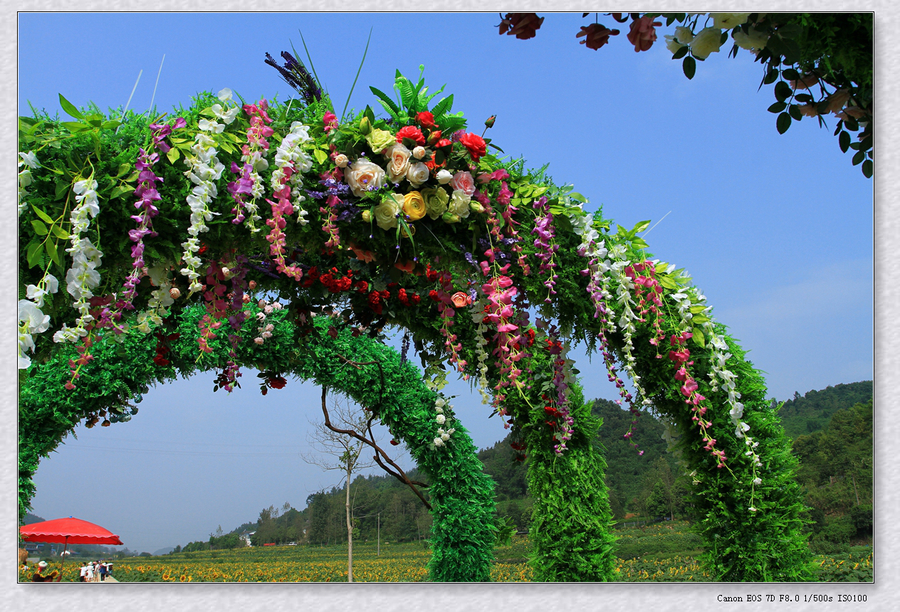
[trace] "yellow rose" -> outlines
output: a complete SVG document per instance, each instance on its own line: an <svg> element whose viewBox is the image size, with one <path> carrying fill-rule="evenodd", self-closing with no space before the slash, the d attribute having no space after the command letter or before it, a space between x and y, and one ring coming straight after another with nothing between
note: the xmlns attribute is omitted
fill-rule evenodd
<svg viewBox="0 0 900 612"><path fill-rule="evenodd" d="M380 204L373 209L373 211L377 225L384 230L392 229L398 226L397 216L400 212L403 201L403 196L393 193L386 195Z"/></svg>
<svg viewBox="0 0 900 612"><path fill-rule="evenodd" d="M395 137L388 131L379 129L374 129L366 136L366 140L374 153L379 153L389 146L395 143L396 141Z"/></svg>
<svg viewBox="0 0 900 612"><path fill-rule="evenodd" d="M449 201L449 196L446 190L442 188L434 188L430 187L420 191L424 200L428 216L433 220L435 220L447 211L447 205Z"/></svg>
<svg viewBox="0 0 900 612"><path fill-rule="evenodd" d="M408 193L404 196L403 211L410 221L416 221L425 216L427 209L421 193L417 191L413 191Z"/></svg>

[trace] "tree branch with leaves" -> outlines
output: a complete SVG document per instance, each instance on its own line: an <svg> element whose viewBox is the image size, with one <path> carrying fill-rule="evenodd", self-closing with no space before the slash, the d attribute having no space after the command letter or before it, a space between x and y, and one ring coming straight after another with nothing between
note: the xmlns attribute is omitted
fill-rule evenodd
<svg viewBox="0 0 900 612"><path fill-rule="evenodd" d="M699 63L721 50L731 37L733 42L727 57L736 57L741 49L748 51L763 68L761 86L774 84L775 102L767 108L776 115L776 129L782 134L805 117L816 118L821 128L827 126L825 118L832 115L837 119L834 132L843 153L853 152L852 165L859 165L864 176L871 178L874 172L873 135L874 94L873 83L873 13L605 13L615 23L628 25L627 39L638 52L649 50L657 40L658 28L675 26L673 33L664 35L665 43L674 60L681 60L685 77L692 79ZM534 38L544 19L533 13L507 13L498 26L499 34L514 35L520 39ZM581 27L576 36L589 49L598 50L610 42L610 37L619 35L621 31L600 23L600 13L594 13L594 24Z"/></svg>

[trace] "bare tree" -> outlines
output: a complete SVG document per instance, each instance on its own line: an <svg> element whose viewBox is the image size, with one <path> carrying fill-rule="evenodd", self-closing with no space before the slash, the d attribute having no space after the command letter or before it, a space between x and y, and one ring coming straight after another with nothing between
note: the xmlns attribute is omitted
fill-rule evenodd
<svg viewBox="0 0 900 612"><path fill-rule="evenodd" d="M317 456L302 454L304 460L328 470L340 470L344 472L346 496L346 521L348 537L348 582L353 582L352 557L353 550L351 504L350 491L353 472L374 466L374 461L362 461L361 456L367 443L359 438L371 432L369 417L361 411L355 412L351 407L348 398L334 397L330 411L326 404L327 389L323 387L322 407L326 422L318 424L316 431L308 436L309 443L323 455ZM330 462L324 458L325 454L338 459Z"/></svg>

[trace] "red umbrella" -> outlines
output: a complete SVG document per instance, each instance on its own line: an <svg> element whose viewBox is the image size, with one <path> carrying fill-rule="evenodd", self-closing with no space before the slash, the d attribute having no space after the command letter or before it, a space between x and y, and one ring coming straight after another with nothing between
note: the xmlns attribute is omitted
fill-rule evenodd
<svg viewBox="0 0 900 612"><path fill-rule="evenodd" d="M119 545L123 544L119 537L104 528L92 523L79 519L69 517L25 525L20 527L20 531L23 541L54 543L64 543L63 562L68 543L79 544L96 544Z"/></svg>
<svg viewBox="0 0 900 612"><path fill-rule="evenodd" d="M23 541L45 542L49 543L98 544L119 545L123 544L117 535L95 524L79 519L69 517L25 525L19 528Z"/></svg>

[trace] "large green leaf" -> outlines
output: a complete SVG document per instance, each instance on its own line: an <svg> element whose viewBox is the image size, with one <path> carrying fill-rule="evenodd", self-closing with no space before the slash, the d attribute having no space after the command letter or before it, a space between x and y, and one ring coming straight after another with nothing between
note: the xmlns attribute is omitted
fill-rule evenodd
<svg viewBox="0 0 900 612"><path fill-rule="evenodd" d="M782 112L778 117L776 121L776 127L779 134L784 134L789 128L791 124L792 120L790 114L786 112Z"/></svg>
<svg viewBox="0 0 900 612"><path fill-rule="evenodd" d="M454 96L451 94L440 101L436 104L432 110L433 115L436 117L443 115L451 110Z"/></svg>
<svg viewBox="0 0 900 612"><path fill-rule="evenodd" d="M31 221L32 226L36 234L40 236L45 236L48 232L46 225L41 221L36 219Z"/></svg>
<svg viewBox="0 0 900 612"><path fill-rule="evenodd" d="M396 79L395 86L400 93L402 103L405 108L415 112L416 108L417 96L410 81L405 77Z"/></svg>
<svg viewBox="0 0 900 612"><path fill-rule="evenodd" d="M398 115L400 111L399 107L396 104L389 96L380 90L370 85L370 89L389 113L394 117Z"/></svg>
<svg viewBox="0 0 900 612"><path fill-rule="evenodd" d="M66 113L71 116L75 118L80 120L84 118L84 115L70 102L60 93L59 98L61 106Z"/></svg>

